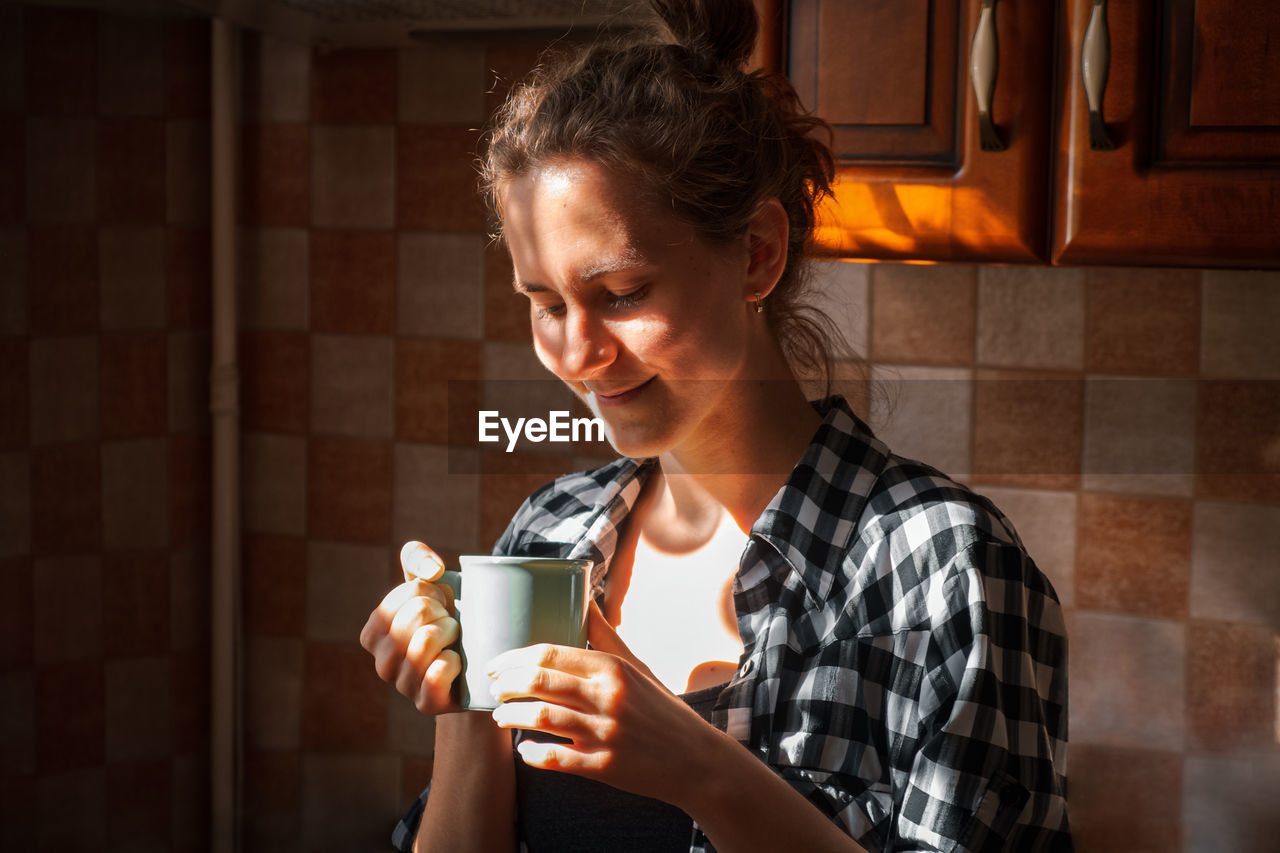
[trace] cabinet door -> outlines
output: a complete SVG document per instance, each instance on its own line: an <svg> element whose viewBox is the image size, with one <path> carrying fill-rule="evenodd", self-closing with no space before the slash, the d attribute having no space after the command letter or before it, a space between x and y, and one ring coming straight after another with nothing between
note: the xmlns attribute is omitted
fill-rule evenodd
<svg viewBox="0 0 1280 853"><path fill-rule="evenodd" d="M1058 125L1059 145L1053 261L1066 264L1087 263L1259 267L1280 265L1280 47L1280 3L1269 0L1066 0L1063 47L1066 51ZM1100 116L1113 150L1091 148L1105 139L1091 139L1088 94L1082 76L1082 53L1091 17L1095 20L1090 45L1106 71ZM1101 50L1103 33L1109 41L1109 58Z"/></svg>
<svg viewBox="0 0 1280 853"><path fill-rule="evenodd" d="M823 209L817 251L849 258L1035 262L1047 259L1050 116L1053 79L1053 4L1040 0L777 0L765 4L763 35L781 46L775 54L806 106L832 124L838 168L834 197ZM1004 150L982 150L970 52L986 6L992 27L982 30L997 59L991 114Z"/></svg>

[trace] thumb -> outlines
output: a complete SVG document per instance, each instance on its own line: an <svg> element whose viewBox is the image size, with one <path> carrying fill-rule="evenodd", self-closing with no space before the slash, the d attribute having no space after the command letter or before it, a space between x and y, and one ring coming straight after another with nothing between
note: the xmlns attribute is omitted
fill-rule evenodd
<svg viewBox="0 0 1280 853"><path fill-rule="evenodd" d="M445 562L436 552L421 542L415 541L410 541L403 546L400 555L403 573L406 581L421 580L429 582L437 580L445 570Z"/></svg>
<svg viewBox="0 0 1280 853"><path fill-rule="evenodd" d="M647 677L656 680L656 678L647 666L634 655L602 613L596 601L592 600L589 605L587 623L588 640L591 648L600 651L614 655L628 662Z"/></svg>

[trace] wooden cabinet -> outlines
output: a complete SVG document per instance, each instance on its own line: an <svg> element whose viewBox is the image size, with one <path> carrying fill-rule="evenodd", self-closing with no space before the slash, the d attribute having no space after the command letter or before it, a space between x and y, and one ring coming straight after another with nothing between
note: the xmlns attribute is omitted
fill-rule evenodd
<svg viewBox="0 0 1280 853"><path fill-rule="evenodd" d="M764 0L761 58L788 74L805 104L832 123L838 172L834 198L824 207L817 241L821 253L851 258L1040 263L1226 266L1280 266L1280 48L1280 4L1266 0L1059 0ZM1095 19L1093 72L1106 71L1101 117L1114 149L1091 149L1087 98L1081 73L1081 51L1094 6L1109 13L1105 30ZM989 110L1002 150L983 150L978 115L984 73L995 79ZM1109 62L1099 66L1098 33L1109 35ZM974 69L985 47L997 59L993 67Z"/></svg>

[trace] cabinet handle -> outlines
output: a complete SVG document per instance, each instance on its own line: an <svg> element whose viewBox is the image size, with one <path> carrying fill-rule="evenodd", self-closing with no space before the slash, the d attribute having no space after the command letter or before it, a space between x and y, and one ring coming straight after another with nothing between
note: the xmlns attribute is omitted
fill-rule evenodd
<svg viewBox="0 0 1280 853"><path fill-rule="evenodd" d="M1110 46L1106 14L1107 0L1093 0L1091 15L1086 28L1081 51L1081 71L1089 113L1089 127L1090 149L1095 150L1113 150L1115 146L1108 133L1103 117L1103 99L1109 72Z"/></svg>
<svg viewBox="0 0 1280 853"><path fill-rule="evenodd" d="M980 16L971 44L970 69L972 85L978 109L981 150L987 151L1002 151L1006 148L990 115L998 71L998 42L995 15L996 0L982 0Z"/></svg>

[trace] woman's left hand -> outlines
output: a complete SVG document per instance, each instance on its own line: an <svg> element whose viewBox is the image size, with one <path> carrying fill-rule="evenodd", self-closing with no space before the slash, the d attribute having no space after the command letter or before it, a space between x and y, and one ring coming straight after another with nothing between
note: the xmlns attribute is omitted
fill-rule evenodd
<svg viewBox="0 0 1280 853"><path fill-rule="evenodd" d="M543 644L506 652L489 663L493 694L501 703L492 716L500 727L533 730L570 739L572 744L521 741L516 749L529 766L572 773L602 781L617 788L680 805L682 781L697 779L696 772L684 772L683 764L705 759L715 731L679 698L666 689L628 649L592 601L588 618L589 649Z"/></svg>

